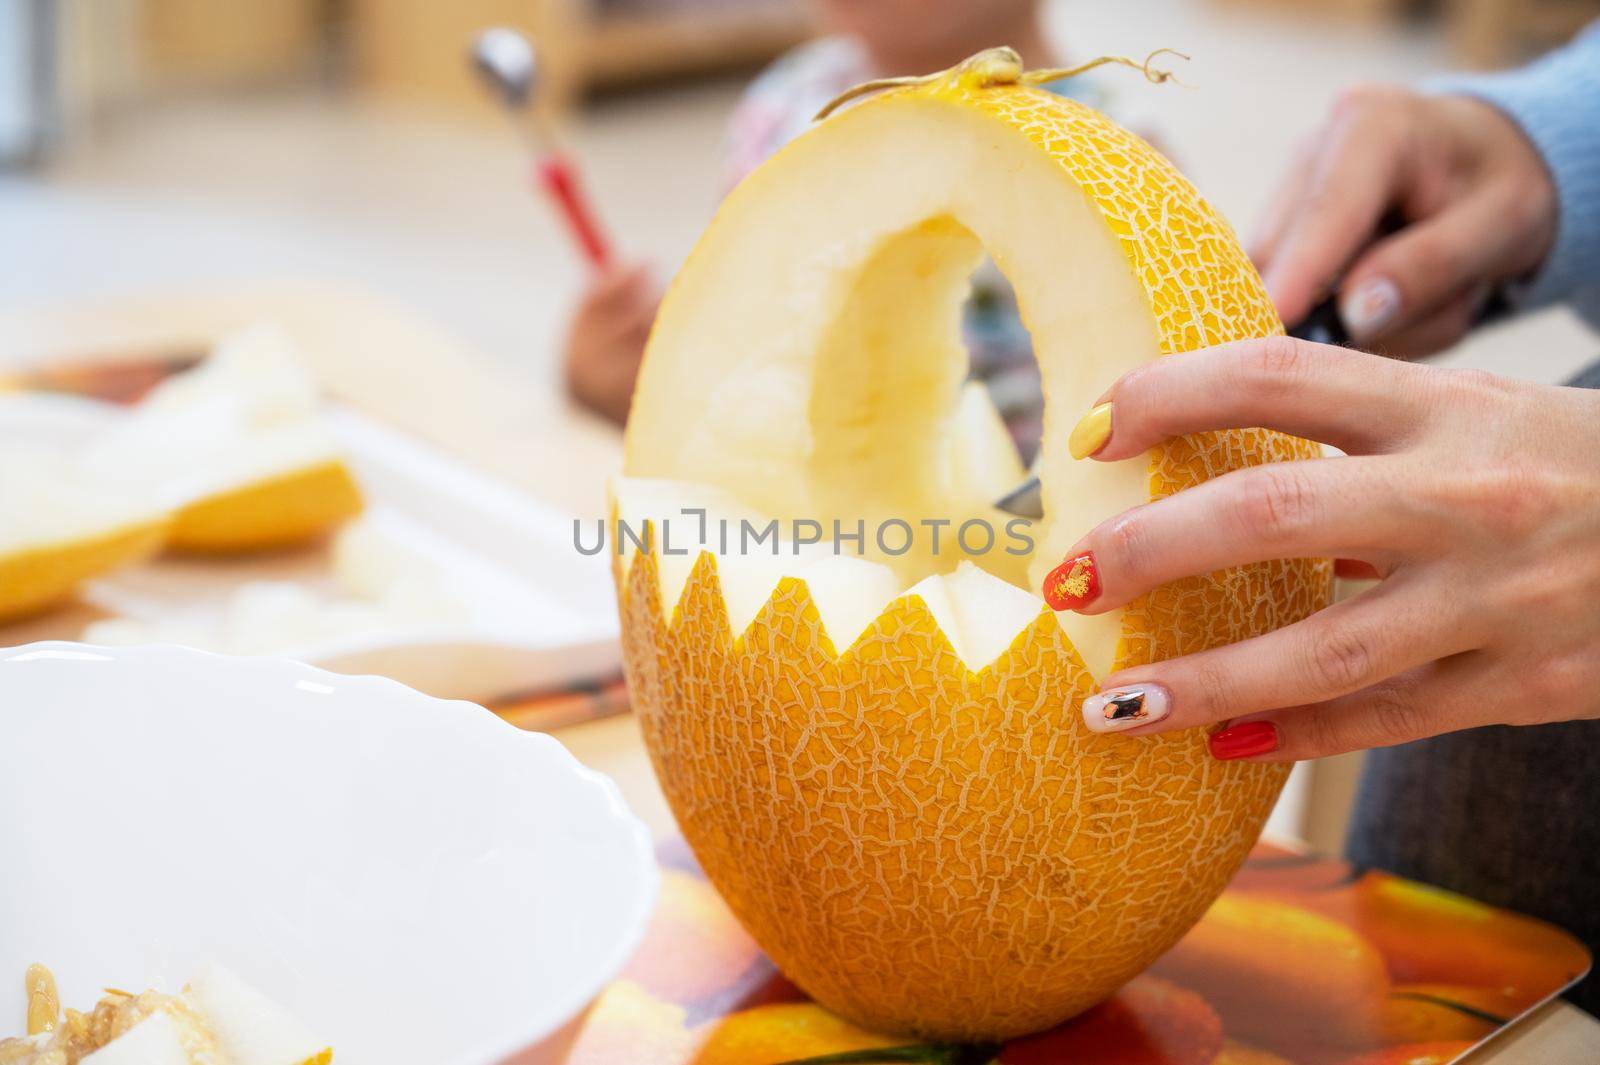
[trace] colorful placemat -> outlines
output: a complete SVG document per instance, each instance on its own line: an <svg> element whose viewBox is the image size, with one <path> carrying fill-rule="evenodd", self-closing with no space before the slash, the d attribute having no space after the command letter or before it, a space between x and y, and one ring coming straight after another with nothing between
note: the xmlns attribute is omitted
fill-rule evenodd
<svg viewBox="0 0 1600 1065"><path fill-rule="evenodd" d="M662 895L643 945L622 976L599 998L574 1046L568 1065L836 1065L902 1062L957 1065L1446 1065L1587 973L1591 958L1579 941L1553 926L1383 873L1355 871L1345 862L1259 845L1227 892L1179 945L1110 1000L1056 1029L1001 1046L935 1045L863 1031L811 1002L765 958L703 876L681 841L662 848Z"/></svg>

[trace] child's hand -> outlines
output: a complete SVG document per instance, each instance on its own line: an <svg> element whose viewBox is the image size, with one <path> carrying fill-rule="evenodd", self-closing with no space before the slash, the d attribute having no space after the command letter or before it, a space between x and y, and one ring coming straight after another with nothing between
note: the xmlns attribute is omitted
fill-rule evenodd
<svg viewBox="0 0 1600 1065"><path fill-rule="evenodd" d="M662 293L647 263L631 263L613 267L593 279L577 306L566 336L564 359L567 386L574 399L621 426L626 419L642 354Z"/></svg>

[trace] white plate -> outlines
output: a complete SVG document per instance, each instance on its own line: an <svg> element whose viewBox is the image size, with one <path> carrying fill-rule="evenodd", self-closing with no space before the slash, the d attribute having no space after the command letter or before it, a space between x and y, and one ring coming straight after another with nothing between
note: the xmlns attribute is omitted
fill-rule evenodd
<svg viewBox="0 0 1600 1065"><path fill-rule="evenodd" d="M550 736L520 731L478 706L436 700L382 678L340 676L277 659L221 657L178 648L107 649L55 642L0 653L0 1036L23 1031L22 972L35 961L55 970L65 1004L85 1009L105 987L177 989L202 960L218 960L285 1005L331 1044L345 1065L488 1065L546 1039L543 1053L524 1052L517 1062L559 1060L555 1044L638 946L658 882L649 837L607 778L584 768Z"/></svg>
<svg viewBox="0 0 1600 1065"><path fill-rule="evenodd" d="M449 573L456 588L472 589L473 613L470 625L366 633L307 646L281 648L275 653L343 673L384 675L440 697L482 701L522 691L559 687L620 673L620 651L611 577L604 555L584 556L573 545L573 518L502 485L418 441L380 425L347 408L334 407L327 416L368 497L369 519ZM83 608L0 629L0 646L48 638L78 639L87 621L116 615L151 624L178 618L206 623L219 614L234 589L249 581L289 579L316 591L328 589L330 564L326 549L315 549L240 559L164 559L113 574L85 587ZM77 445L122 412L107 404L70 397L31 395L0 397L0 449L61 449Z"/></svg>

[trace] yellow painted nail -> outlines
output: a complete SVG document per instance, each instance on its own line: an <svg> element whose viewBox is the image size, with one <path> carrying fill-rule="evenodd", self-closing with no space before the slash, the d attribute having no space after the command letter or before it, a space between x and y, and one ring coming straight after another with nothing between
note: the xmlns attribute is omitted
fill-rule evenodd
<svg viewBox="0 0 1600 1065"><path fill-rule="evenodd" d="M1108 402L1095 406L1078 421L1071 431L1068 442L1069 452L1074 459L1082 459L1097 453L1108 441L1112 432L1113 404Z"/></svg>

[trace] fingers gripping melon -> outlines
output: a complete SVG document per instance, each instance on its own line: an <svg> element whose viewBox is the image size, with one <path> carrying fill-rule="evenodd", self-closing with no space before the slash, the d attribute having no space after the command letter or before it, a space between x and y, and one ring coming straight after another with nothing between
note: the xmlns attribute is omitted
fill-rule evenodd
<svg viewBox="0 0 1600 1065"><path fill-rule="evenodd" d="M1174 583L1103 619L1051 614L1030 590L1096 520L1242 466L1309 456L1311 444L1266 431L1226 431L1171 441L1139 463L1072 462L1064 442L1074 420L1123 372L1163 354L1282 330L1257 276L1224 221L1160 155L1094 111L1015 82L1015 73L982 57L935 81L882 95L825 120L752 175L728 199L671 288L650 341L629 424L624 473L612 505L619 520L681 506L823 521L970 517L1009 486L1007 463L975 463L956 475L949 453L964 431L959 317L969 271L985 250L1013 282L1048 394L1041 473L1046 513L1024 576L992 552L879 552L868 535L866 560L719 550L676 558L657 541L617 564L628 678L656 769L684 833L729 905L787 974L825 1005L869 1028L941 1038L1000 1038L1052 1025L1102 1000L1176 941L1205 910L1248 851L1282 784L1286 767L1210 760L1201 732L1137 739L1088 733L1078 705L1108 670L1245 638L1301 618L1327 602L1331 569L1322 561L1278 561ZM993 469L989 495L974 492L972 469Z"/></svg>

